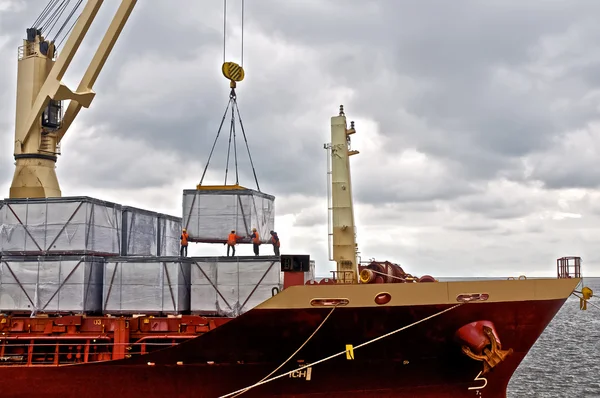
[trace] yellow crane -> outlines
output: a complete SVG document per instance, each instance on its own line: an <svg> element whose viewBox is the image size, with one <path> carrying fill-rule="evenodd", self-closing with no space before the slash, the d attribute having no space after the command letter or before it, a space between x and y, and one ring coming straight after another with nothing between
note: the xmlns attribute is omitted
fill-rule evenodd
<svg viewBox="0 0 600 398"><path fill-rule="evenodd" d="M44 36L44 30L53 28L60 15L65 11L68 1L60 3L51 0L33 26L27 30L27 37L18 51L18 64L16 118L14 152L16 167L10 190L10 198L30 198L61 197L61 192L55 169L61 141L70 126L82 107L88 108L95 96L92 88L100 73L135 5L138 0L122 0L120 5L75 92L61 81L104 0L88 0L76 21L72 26L72 30L59 54L55 43ZM78 0L61 31L83 1ZM71 100L64 114L62 105L64 100Z"/></svg>

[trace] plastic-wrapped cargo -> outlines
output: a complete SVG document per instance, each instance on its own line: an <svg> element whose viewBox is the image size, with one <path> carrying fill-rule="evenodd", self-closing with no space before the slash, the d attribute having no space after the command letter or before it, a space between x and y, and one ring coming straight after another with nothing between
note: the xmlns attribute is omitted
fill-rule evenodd
<svg viewBox="0 0 600 398"><path fill-rule="evenodd" d="M310 260L309 262L310 266L309 267L309 271L304 273L304 283L305 283L309 280L314 280L315 278L315 262L314 260Z"/></svg>
<svg viewBox="0 0 600 398"><path fill-rule="evenodd" d="M238 316L250 310L273 296L274 290L281 291L283 287L283 275L279 257L263 257L259 259L252 257L215 257L211 258L193 258L191 273L191 312L195 314L228 316L233 317Z"/></svg>
<svg viewBox="0 0 600 398"><path fill-rule="evenodd" d="M181 218L163 214L159 214L158 220L159 224L158 233L158 256L179 256L180 246L180 238L182 230L182 220Z"/></svg>
<svg viewBox="0 0 600 398"><path fill-rule="evenodd" d="M274 229L275 214L274 207L275 197L255 190L245 188L237 185L231 186L199 186L197 190L183 190L183 225L187 230L190 237L190 241L206 243L225 243L231 230L235 230L238 235L246 238L239 243L249 243L253 228L257 229L262 242L267 242L270 238L269 232Z"/></svg>
<svg viewBox="0 0 600 398"><path fill-rule="evenodd" d="M157 256L159 243L158 240L158 213L124 205L122 209L122 238L123 236L121 256Z"/></svg>
<svg viewBox="0 0 600 398"><path fill-rule="evenodd" d="M0 312L27 313L35 314L40 313L98 313L102 310L103 258L90 256L3 256L0 260Z"/></svg>
<svg viewBox="0 0 600 398"><path fill-rule="evenodd" d="M121 250L121 229L122 209L120 205L87 197L63 197L59 198L11 199L4 199L4 205L0 209L0 252L4 255L45 255L49 254L64 255L119 255Z"/></svg>
<svg viewBox="0 0 600 398"><path fill-rule="evenodd" d="M190 268L191 260L171 257L112 257L106 259L104 271L103 298L102 310L104 314L178 314L189 311Z"/></svg>

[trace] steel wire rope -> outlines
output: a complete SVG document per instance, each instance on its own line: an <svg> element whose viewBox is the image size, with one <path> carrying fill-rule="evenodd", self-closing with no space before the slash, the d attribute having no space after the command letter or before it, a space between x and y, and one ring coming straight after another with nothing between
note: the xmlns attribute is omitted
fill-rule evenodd
<svg viewBox="0 0 600 398"><path fill-rule="evenodd" d="M226 61L226 29L227 25L226 25L227 5L227 0L224 0L224 4L223 21L223 63L227 62Z"/></svg>
<svg viewBox="0 0 600 398"><path fill-rule="evenodd" d="M286 376L294 372L297 372L316 365L330 360L338 356L345 354L348 351L346 350L340 352L319 360L310 364L262 381L255 384L218 397L221 398L229 398L241 392L244 392L250 389ZM421 323L440 315L441 315L467 303L460 303L422 319L388 333L372 339L353 347L354 351L367 345L375 342L407 329Z"/></svg>
<svg viewBox="0 0 600 398"><path fill-rule="evenodd" d="M58 38L73 16L81 4L82 4L83 0L78 0L78 1L72 9L61 26L59 30L52 41L55 42ZM73 24L65 36L66 37L74 25L75 24ZM79 17L77 17L75 21L76 24L76 20L77 21Z"/></svg>
<svg viewBox="0 0 600 398"><path fill-rule="evenodd" d="M226 186L229 173L229 166L231 146L231 142L233 137L234 156L234 160L236 175L236 185L239 185L239 166L237 150L237 134L235 126L235 114L237 114L252 170L257 189L260 193L260 186L258 182L257 176L244 128L243 123L237 102L237 97L235 91L235 85L233 85L230 94L230 98L222 119L210 152L200 180L199 186L201 186L206 174L226 117L230 105L232 105L231 114L231 121L225 172L225 184ZM227 14L227 0L223 0L224 7L223 12L223 62L226 62ZM244 36L244 25L245 1L242 0L242 16L241 65L243 69Z"/></svg>
<svg viewBox="0 0 600 398"><path fill-rule="evenodd" d="M236 132L234 120L234 116L233 107L232 108L232 123L233 137L234 157L235 164L236 178L236 185L239 185L238 161L237 153Z"/></svg>
<svg viewBox="0 0 600 398"><path fill-rule="evenodd" d="M62 1L58 6L52 13L47 20L41 27L41 31L44 32L55 22L59 14L68 0L62 0Z"/></svg>
<svg viewBox="0 0 600 398"><path fill-rule="evenodd" d="M61 46L64 41L68 36L74 27L78 20L80 16L78 16L72 24L71 26L62 38L58 44L56 44L55 48L57 49Z"/></svg>
<svg viewBox="0 0 600 398"><path fill-rule="evenodd" d="M243 137L247 150L253 174L257 188L258 191L261 192L257 177L256 172L250 151L242 120L239 110L238 104L236 99L234 99L234 104L238 117Z"/></svg>
<svg viewBox="0 0 600 398"><path fill-rule="evenodd" d="M243 69L244 59L244 7L244 0L242 0L241 3L241 66Z"/></svg>
<svg viewBox="0 0 600 398"><path fill-rule="evenodd" d="M52 26L51 26L46 34L46 36L49 36L52 32L62 16L64 12L67 8L70 3L71 0L66 0L61 7L61 8L53 22Z"/></svg>
<svg viewBox="0 0 600 398"><path fill-rule="evenodd" d="M296 355L314 336L321 328L329 318L337 307L337 303L313 332L296 351L289 356L282 364L258 382L261 382L267 379L280 369ZM252 386L235 395L231 398L235 398L239 396L253 388Z"/></svg>
<svg viewBox="0 0 600 398"><path fill-rule="evenodd" d="M40 23L42 23L49 13L50 11L60 0L50 0L44 9L40 14L38 17L31 26L31 28L38 28Z"/></svg>
<svg viewBox="0 0 600 398"><path fill-rule="evenodd" d="M232 102L231 98L230 98L226 107L226 109L224 113L218 130L210 152L202 175L200 181L199 185L203 185L202 184L203 181L211 160L216 144L221 132L229 107L230 106Z"/></svg>
<svg viewBox="0 0 600 398"><path fill-rule="evenodd" d="M225 176L225 180L224 184L226 187L227 183L228 171L229 165L231 146L232 135L234 130L234 125L235 121L234 117L233 106L231 110L232 115L230 125L229 137L227 155L226 165ZM237 171L237 160L236 162L236 173Z"/></svg>
<svg viewBox="0 0 600 398"><path fill-rule="evenodd" d="M243 69L244 61L244 31L245 9L245 0L241 0L241 58L240 65ZM224 0L223 21L223 63L227 62L226 61L226 43L227 21L227 0Z"/></svg>

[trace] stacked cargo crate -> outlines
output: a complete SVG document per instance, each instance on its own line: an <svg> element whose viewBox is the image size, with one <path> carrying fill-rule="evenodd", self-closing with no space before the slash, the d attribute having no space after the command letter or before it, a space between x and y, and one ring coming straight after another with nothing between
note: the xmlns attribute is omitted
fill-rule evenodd
<svg viewBox="0 0 600 398"><path fill-rule="evenodd" d="M282 279L279 258L270 256L225 258L179 258L179 243L183 221L179 218L87 197L64 197L40 199L7 199L0 202L0 313L49 314L182 314L190 312L207 315L237 316L272 296L274 289L282 290ZM272 216L268 213L261 225L262 231L272 226ZM215 233L209 228L198 228L199 233ZM246 210L249 218L252 213L255 221L258 212ZM226 213L221 213L222 218L228 217Z"/></svg>
<svg viewBox="0 0 600 398"><path fill-rule="evenodd" d="M102 313L104 277L111 258L123 256L174 256L178 254L181 219L88 197L67 197L63 198L22 199L5 199L0 208L0 312L25 313ZM144 272L156 272L150 268L159 266L152 262Z"/></svg>

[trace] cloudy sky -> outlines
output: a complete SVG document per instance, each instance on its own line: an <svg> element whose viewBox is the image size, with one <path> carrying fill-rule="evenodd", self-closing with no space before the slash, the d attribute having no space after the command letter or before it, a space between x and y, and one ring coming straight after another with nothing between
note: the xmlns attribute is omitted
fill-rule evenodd
<svg viewBox="0 0 600 398"><path fill-rule="evenodd" d="M310 253L321 276L335 268L327 256L326 152L322 145L329 140L330 119L344 103L348 120L354 120L358 131L351 144L362 153L352 158L354 196L359 248L363 259L393 260L415 275L454 276L483 276L554 275L556 257L581 255L586 276L600 276L600 168L597 163L600 153L600 29L597 22L600 1L495 1L248 0L245 8L244 59L247 79L238 85L238 100L261 190L276 196L276 225L284 252ZM82 111L63 142L58 174L64 196L87 195L180 216L182 190L196 187L228 100L228 83L219 72L223 57L223 1L178 0L176 7L166 0L139 1L94 89L98 93L91 107ZM46 6L47 0L0 0L0 149L0 190L7 196L14 168L12 156L17 51L26 30ZM106 1L64 80L74 89L119 2ZM229 0L227 59L240 62L240 0ZM205 183L223 183L226 145L222 137ZM244 150L240 158L240 185L256 188ZM189 254L222 254L224 246L195 245ZM246 245L237 251L251 253Z"/></svg>

